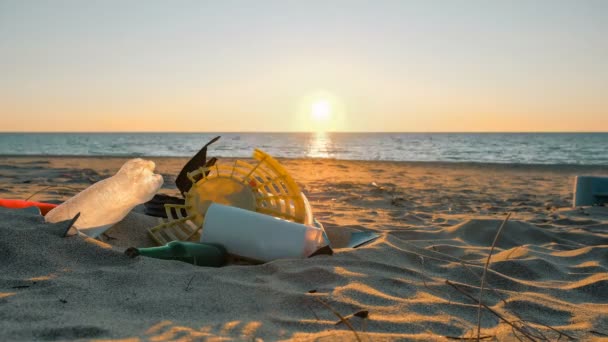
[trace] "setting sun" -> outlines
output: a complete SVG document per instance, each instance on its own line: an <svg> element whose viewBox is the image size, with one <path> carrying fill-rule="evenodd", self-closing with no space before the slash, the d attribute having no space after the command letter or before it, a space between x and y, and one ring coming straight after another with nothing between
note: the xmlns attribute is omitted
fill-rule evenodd
<svg viewBox="0 0 608 342"><path fill-rule="evenodd" d="M346 108L344 103L340 97L334 93L326 90L316 90L310 92L299 101L297 116L295 122L299 130L303 130L313 132L333 132L343 130L348 127L346 120Z"/></svg>
<svg viewBox="0 0 608 342"><path fill-rule="evenodd" d="M327 121L331 116L332 109L329 101L325 100L318 100L312 104L311 109L311 116L314 121L318 122Z"/></svg>

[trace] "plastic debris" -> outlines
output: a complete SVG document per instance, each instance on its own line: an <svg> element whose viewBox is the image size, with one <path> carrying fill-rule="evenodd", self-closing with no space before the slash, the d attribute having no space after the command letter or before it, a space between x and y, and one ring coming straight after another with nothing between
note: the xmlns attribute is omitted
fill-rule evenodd
<svg viewBox="0 0 608 342"><path fill-rule="evenodd" d="M207 161L207 147L221 138L220 136L217 136L204 145L184 166L178 175L175 181L175 185L179 190L181 195L184 196L191 188L194 182L188 177L188 173L195 171L201 167L209 168L215 165L217 158L212 158ZM167 214L165 210L165 204L174 204L185 205L184 197L180 198L163 194L157 194L149 201L144 204L145 212L147 215L164 218L167 218ZM187 213L182 212L182 216L187 216ZM210 174L208 170L205 174L206 175ZM200 180L200 176L196 181Z"/></svg>
<svg viewBox="0 0 608 342"><path fill-rule="evenodd" d="M608 204L608 177L596 176L577 176L575 179L573 202L573 207L582 206L587 206Z"/></svg>
<svg viewBox="0 0 608 342"><path fill-rule="evenodd" d="M15 199L0 199L0 207L4 207L8 208L17 209L35 207L39 209L42 215L46 215L50 211L56 207L57 207L57 204L38 202L34 201L30 201Z"/></svg>
<svg viewBox="0 0 608 342"><path fill-rule="evenodd" d="M192 172L202 167L210 167L216 164L217 158L212 158L207 161L207 147L220 139L220 136L217 136L204 145L198 153L190 159L182 169L176 179L175 183L177 187L183 196L189 191L192 186L192 181L188 178L188 173Z"/></svg>
<svg viewBox="0 0 608 342"><path fill-rule="evenodd" d="M125 254L131 257L135 257L139 255L154 258L168 260L176 260L193 264L198 266L219 267L225 264L227 256L226 249L222 246L217 244L174 241L160 247L140 248L132 247L126 250Z"/></svg>
<svg viewBox="0 0 608 342"><path fill-rule="evenodd" d="M278 259L289 258L306 258L321 248L327 245L322 229L289 221L243 209L214 203L207 209L200 241L204 243L211 243L222 244L230 254L238 257L255 261L267 262Z"/></svg>
<svg viewBox="0 0 608 342"><path fill-rule="evenodd" d="M75 222L79 219L80 215L80 213L77 213L74 217L67 222L65 232L63 233L63 237L67 237L77 235L78 233L77 229L74 228L74 226Z"/></svg>
<svg viewBox="0 0 608 342"><path fill-rule="evenodd" d="M239 160L229 163L216 163L210 167L201 167L187 174L192 184L185 196L185 201L184 205L174 204L164 204L168 221L149 230L151 237L160 245L176 240L184 241L189 240L198 240L198 234L203 224L204 218L208 208L212 203L218 203L265 214L302 224L315 225L310 208L304 196L295 182L285 169L272 157L259 149L255 149L253 154L254 164Z"/></svg>
<svg viewBox="0 0 608 342"><path fill-rule="evenodd" d="M162 176L154 173L155 163L138 158L127 161L114 176L97 182L47 213L45 220L52 223L72 219L77 212L82 214L74 226L81 232L91 237L95 238L121 220L137 205L150 200L163 184Z"/></svg>
<svg viewBox="0 0 608 342"><path fill-rule="evenodd" d="M144 211L146 215L156 217L167 218L167 214L165 208L165 204L175 204L184 205L186 201L182 198L171 196L164 194L156 194L152 199L144 204Z"/></svg>

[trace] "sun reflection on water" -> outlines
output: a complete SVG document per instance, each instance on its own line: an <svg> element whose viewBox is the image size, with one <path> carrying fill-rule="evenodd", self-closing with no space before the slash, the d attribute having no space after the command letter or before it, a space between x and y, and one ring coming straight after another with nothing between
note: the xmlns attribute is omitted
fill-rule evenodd
<svg viewBox="0 0 608 342"><path fill-rule="evenodd" d="M314 158L330 158L330 148L332 144L331 138L329 134L325 132L316 132L311 134L309 141L308 148L307 157Z"/></svg>

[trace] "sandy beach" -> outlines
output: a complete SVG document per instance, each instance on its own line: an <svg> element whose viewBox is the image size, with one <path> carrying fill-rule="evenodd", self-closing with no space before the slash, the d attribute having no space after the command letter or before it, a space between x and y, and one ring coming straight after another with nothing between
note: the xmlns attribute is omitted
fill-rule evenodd
<svg viewBox="0 0 608 342"><path fill-rule="evenodd" d="M43 218L30 212L0 208L0 340L191 341L205 340L270 341L282 340L325 341L343 340L384 341L402 340L441 341L476 337L481 277L495 234L508 213L512 213L497 241L487 273L482 299L481 334L484 341L550 340L608 340L608 207L571 208L575 174L608 175L607 167L383 162L304 159L280 160L308 196L317 219L323 223L330 235L346 230L378 232L382 237L358 249L340 249L332 256L319 256L307 259L279 260L256 266L229 266L217 269L141 257L130 259L122 253L127 246L152 246L144 230L158 221L135 212L98 240L77 237L61 238L64 224L45 224ZM60 202L97 181L113 175L126 158L5 157L0 159L0 197ZM151 158L165 178L163 193L176 194L174 178L187 160L183 158ZM338 316L346 317L346 325Z"/></svg>

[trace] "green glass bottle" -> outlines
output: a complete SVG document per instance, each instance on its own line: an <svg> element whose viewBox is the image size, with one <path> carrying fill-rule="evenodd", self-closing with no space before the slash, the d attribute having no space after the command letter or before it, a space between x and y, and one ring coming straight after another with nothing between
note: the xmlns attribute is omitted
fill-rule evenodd
<svg viewBox="0 0 608 342"><path fill-rule="evenodd" d="M227 255L225 248L218 244L177 241L172 241L163 246L158 247L140 248L131 247L126 250L125 254L131 257L135 257L139 255L154 258L168 260L177 260L193 264L199 266L216 267L220 267L225 264Z"/></svg>

